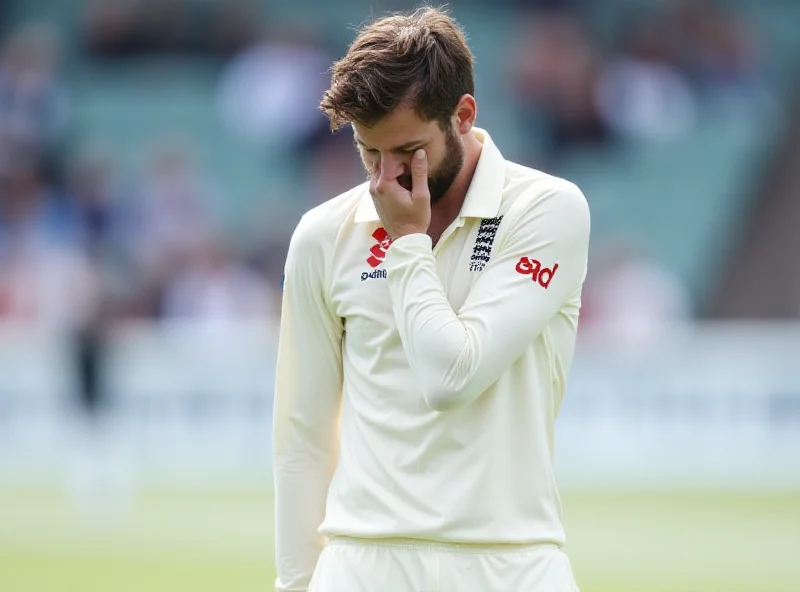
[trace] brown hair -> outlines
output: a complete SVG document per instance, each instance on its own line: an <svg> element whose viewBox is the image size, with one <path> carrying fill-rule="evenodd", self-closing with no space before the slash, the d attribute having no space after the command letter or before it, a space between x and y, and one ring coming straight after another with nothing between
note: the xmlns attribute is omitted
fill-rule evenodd
<svg viewBox="0 0 800 592"><path fill-rule="evenodd" d="M465 94L474 95L474 59L461 28L444 10L424 6L409 14L393 14L364 27L350 46L345 56L333 65L331 87L325 93L320 105L323 112L329 117L332 129L336 130L349 123L356 122L368 126L374 125L402 103L409 105L421 119L428 121L435 120L446 130L460 98Z"/></svg>

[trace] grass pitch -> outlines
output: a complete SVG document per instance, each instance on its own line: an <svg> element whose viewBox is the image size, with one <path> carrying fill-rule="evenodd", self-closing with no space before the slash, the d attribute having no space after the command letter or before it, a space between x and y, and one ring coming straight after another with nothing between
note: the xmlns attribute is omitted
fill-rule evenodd
<svg viewBox="0 0 800 592"><path fill-rule="evenodd" d="M105 511L99 505L86 514L76 510L67 497L55 491L0 491L0 592L166 592L185 591L200 592L271 590L275 571L272 562L272 509L269 490L150 492L136 494L127 511ZM565 492L563 500L569 540L567 549L583 592L795 592L800 589L800 493L634 493Z"/></svg>

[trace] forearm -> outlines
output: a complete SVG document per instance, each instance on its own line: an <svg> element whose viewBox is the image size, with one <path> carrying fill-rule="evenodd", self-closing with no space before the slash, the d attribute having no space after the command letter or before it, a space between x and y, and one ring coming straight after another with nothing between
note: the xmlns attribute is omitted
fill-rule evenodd
<svg viewBox="0 0 800 592"><path fill-rule="evenodd" d="M331 477L331 460L322 457L314 458L301 454L283 453L277 456L274 470L275 490L276 560L279 577L276 586L276 592L306 592L325 541L324 537L317 532L324 518L326 499Z"/></svg>
<svg viewBox="0 0 800 592"><path fill-rule="evenodd" d="M442 410L465 403L476 396L468 387L474 375L477 361L480 357L480 342L473 328L465 324L453 310L443 290L437 274L434 256L430 251L430 239L425 235L408 235L394 244L387 262L390 278L390 290L399 330L406 352L427 404L433 409Z"/></svg>
<svg viewBox="0 0 800 592"><path fill-rule="evenodd" d="M446 410L471 403L490 387L540 335L565 304L579 294L586 270L589 232L588 208L582 195L576 188L567 186L568 191L547 193L535 207L523 202L507 215L513 222L500 240L487 265L471 283L466 300L456 311L452 307L438 275L430 238L423 234L407 235L393 242L384 261L388 271L388 284L397 325L408 361L428 405L435 410Z"/></svg>
<svg viewBox="0 0 800 592"><path fill-rule="evenodd" d="M340 386L335 374L326 379L326 365L332 372L335 367L333 359L327 364L321 359L315 373L293 363L299 356L285 356L285 347L279 353L278 375L273 425L273 468L275 495L275 548L278 579L276 586L278 592L303 592L307 589L325 541L318 531L324 519L327 494L338 459L337 423ZM294 340L288 336L281 345L293 344ZM309 345L308 353L314 353Z"/></svg>

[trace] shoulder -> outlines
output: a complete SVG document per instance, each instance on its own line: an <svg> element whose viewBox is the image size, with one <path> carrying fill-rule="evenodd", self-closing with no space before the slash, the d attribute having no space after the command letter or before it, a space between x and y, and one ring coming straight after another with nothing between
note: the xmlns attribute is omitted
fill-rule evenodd
<svg viewBox="0 0 800 592"><path fill-rule="evenodd" d="M588 202L583 192L576 184L566 179L515 163L507 161L504 194L503 207L509 219L529 224L552 223L565 224L588 234L590 223L590 211Z"/></svg>
<svg viewBox="0 0 800 592"><path fill-rule="evenodd" d="M368 183L364 183L314 207L302 216L292 235L290 246L290 253L331 252L343 227L351 223L356 209L361 201L368 192Z"/></svg>

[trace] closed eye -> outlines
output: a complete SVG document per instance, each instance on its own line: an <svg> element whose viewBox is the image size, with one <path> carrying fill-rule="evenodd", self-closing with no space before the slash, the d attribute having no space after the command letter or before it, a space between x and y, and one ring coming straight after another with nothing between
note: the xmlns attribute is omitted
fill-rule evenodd
<svg viewBox="0 0 800 592"><path fill-rule="evenodd" d="M394 150L395 154L406 155L413 155L416 149L406 149L402 150ZM379 150L373 148L369 148L361 147L365 152L371 154L379 154Z"/></svg>
<svg viewBox="0 0 800 592"><path fill-rule="evenodd" d="M424 142L418 140L413 142L409 142L391 149L391 152L395 154L408 155L412 155L415 151L424 146ZM369 154L379 154L381 150L366 146L358 137L354 138L354 142L357 148Z"/></svg>

